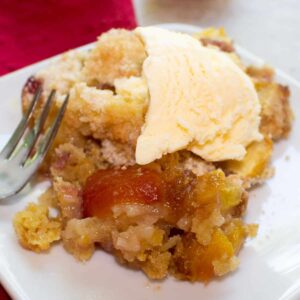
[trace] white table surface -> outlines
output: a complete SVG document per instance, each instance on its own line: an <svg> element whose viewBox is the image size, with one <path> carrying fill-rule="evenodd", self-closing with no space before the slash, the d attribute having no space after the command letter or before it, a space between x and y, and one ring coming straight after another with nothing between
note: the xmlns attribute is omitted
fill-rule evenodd
<svg viewBox="0 0 300 300"><path fill-rule="evenodd" d="M271 65L278 67L297 79L300 79L300 0L134 0L135 8L138 21L141 26L169 22L180 22L205 27L209 26L224 27L230 36L239 44L253 53L262 58Z"/></svg>

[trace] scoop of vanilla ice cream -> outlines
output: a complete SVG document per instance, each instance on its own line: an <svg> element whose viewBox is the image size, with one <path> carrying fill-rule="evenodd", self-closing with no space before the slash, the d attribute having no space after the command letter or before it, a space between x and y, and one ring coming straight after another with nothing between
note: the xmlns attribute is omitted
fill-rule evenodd
<svg viewBox="0 0 300 300"><path fill-rule="evenodd" d="M143 128L136 145L136 160L138 164L146 164L162 157L162 155L183 149L187 149L200 156L207 161L220 161L230 159L242 159L246 152L245 147L252 142L263 138L259 132L260 116L260 105L256 91L250 79L233 61L220 51L203 47L199 41L188 35L153 27L141 27L134 30L144 43L148 55L143 65L143 75L146 80L150 95L150 101Z"/></svg>

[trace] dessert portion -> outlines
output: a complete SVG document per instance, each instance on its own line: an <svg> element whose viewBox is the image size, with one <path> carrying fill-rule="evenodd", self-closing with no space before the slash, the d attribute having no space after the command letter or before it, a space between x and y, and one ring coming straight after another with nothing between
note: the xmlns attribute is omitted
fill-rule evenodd
<svg viewBox="0 0 300 300"><path fill-rule="evenodd" d="M292 121L288 88L275 82L272 68L245 67L234 49L234 45L222 29L208 29L193 36L151 27L131 31L115 29L101 35L90 51L85 52L73 50L64 54L50 66L31 77L24 86L22 97L22 109L26 110L37 87L42 86L44 96L52 89L57 90L53 111L66 94L70 94L69 104L60 129L40 171L50 177L51 186L40 198L37 204L31 203L14 217L14 226L21 246L36 252L46 251L53 244L61 242L66 250L81 261L89 260L98 247L110 253L122 264L142 270L152 279L161 279L170 274L179 279L206 282L217 276L222 276L236 269L239 263L238 255L246 238L256 236L257 224L245 224L243 217L246 212L250 188L265 181L274 174L270 163L274 141L288 137ZM54 208L57 212L56 217L50 213Z"/></svg>

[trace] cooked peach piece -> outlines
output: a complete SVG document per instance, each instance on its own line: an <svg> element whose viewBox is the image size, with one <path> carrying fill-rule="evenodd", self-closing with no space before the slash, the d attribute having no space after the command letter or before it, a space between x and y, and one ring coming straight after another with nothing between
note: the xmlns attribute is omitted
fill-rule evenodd
<svg viewBox="0 0 300 300"><path fill-rule="evenodd" d="M93 216L102 217L110 213L113 205L123 203L148 204L152 204L163 200L165 193L165 186L160 174L156 171L142 167L130 167L124 170L120 169L115 169L99 170L88 179L83 192L83 204L84 216L89 217Z"/></svg>
<svg viewBox="0 0 300 300"><path fill-rule="evenodd" d="M269 138L265 138L262 142L255 142L250 145L247 149L247 153L243 160L239 161L230 160L223 163L222 166L228 171L239 175L243 177L248 179L264 177L264 173L269 162L271 157L273 147L273 143Z"/></svg>
<svg viewBox="0 0 300 300"><path fill-rule="evenodd" d="M216 229L212 235L212 239L210 244L206 246L201 245L194 239L192 234L185 235L181 242L177 245L174 257L174 262L176 267L179 272L176 274L181 278L186 278L192 281L196 281L199 280L204 281L208 281L215 275L213 262L223 260L227 260L234 256L234 250L232 245L229 240L224 233L220 229Z"/></svg>

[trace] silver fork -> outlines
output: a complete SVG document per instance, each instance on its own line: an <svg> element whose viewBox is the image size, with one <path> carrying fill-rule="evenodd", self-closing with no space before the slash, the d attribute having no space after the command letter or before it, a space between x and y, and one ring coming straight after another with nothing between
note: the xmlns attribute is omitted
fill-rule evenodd
<svg viewBox="0 0 300 300"><path fill-rule="evenodd" d="M0 154L0 199L2 199L13 195L19 192L28 182L34 174L45 156L55 137L61 123L68 101L69 95L66 96L54 120L47 130L43 133L43 128L51 107L51 104L55 96L55 91L52 90L40 114L36 119L33 127L29 128L29 122L33 114L35 108L41 96L41 87L36 92L31 103L26 113L23 117L9 140L3 149Z"/></svg>

